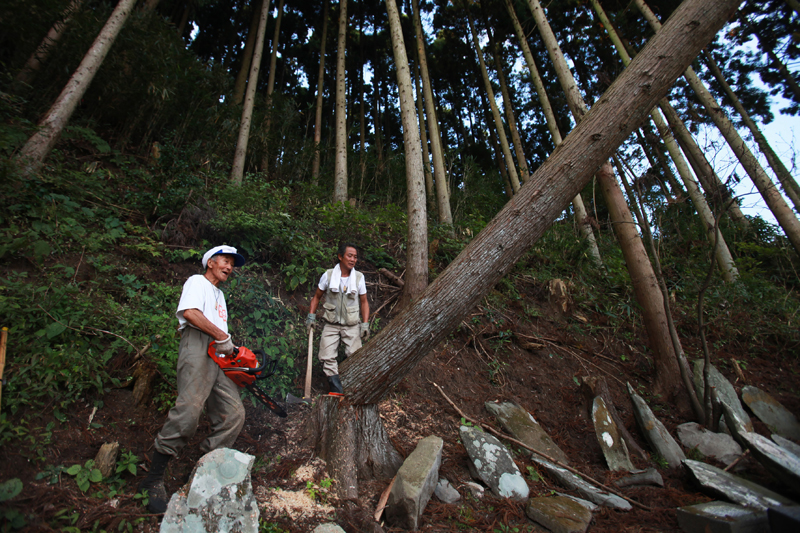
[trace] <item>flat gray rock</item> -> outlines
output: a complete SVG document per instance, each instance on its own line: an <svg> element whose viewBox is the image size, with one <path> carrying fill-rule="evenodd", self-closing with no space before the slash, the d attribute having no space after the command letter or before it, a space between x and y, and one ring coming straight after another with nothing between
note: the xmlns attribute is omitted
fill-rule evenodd
<svg viewBox="0 0 800 533"><path fill-rule="evenodd" d="M677 519L682 530L687 533L766 533L770 530L766 512L747 508L734 504L716 501L679 508L677 510Z"/></svg>
<svg viewBox="0 0 800 533"><path fill-rule="evenodd" d="M592 519L592 513L582 505L570 498L556 495L557 496L531 498L526 505L526 515L531 519L554 533L585 533Z"/></svg>
<svg viewBox="0 0 800 533"><path fill-rule="evenodd" d="M682 444L688 449L696 448L704 457L712 457L723 463L727 466L740 457L743 450L730 435L722 433L715 433L706 429L694 422L690 422L677 426L677 435Z"/></svg>
<svg viewBox="0 0 800 533"><path fill-rule="evenodd" d="M687 459L683 462L690 475L707 491L715 497L721 497L743 506L766 511L770 507L785 505L794 505L791 500L759 485L702 462Z"/></svg>
<svg viewBox="0 0 800 533"><path fill-rule="evenodd" d="M742 400L758 418L768 426L772 432L776 433L786 438L800 440L800 424L794 414L789 411L773 397L757 388L752 386L746 386L742 388Z"/></svg>
<svg viewBox="0 0 800 533"><path fill-rule="evenodd" d="M326 524L321 524L314 529L311 533L346 533L338 524L332 523L324 523Z"/></svg>
<svg viewBox="0 0 800 533"><path fill-rule="evenodd" d="M193 472L189 483L172 495L160 528L161 533L203 533L211 531L233 533L257 533L259 525L259 511L252 489L250 473L255 457L229 448L221 448L204 455L198 462Z"/></svg>
<svg viewBox="0 0 800 533"><path fill-rule="evenodd" d="M634 390L632 386L628 383L628 390L632 401L635 418L642 432L654 450L667 461L668 465L672 468L676 468L680 467L682 461L686 459L683 451L661 422L655 416L652 411L646 403Z"/></svg>
<svg viewBox="0 0 800 533"><path fill-rule="evenodd" d="M654 468L631 472L628 476L618 479L613 483L620 488L633 485L641 486L642 485L649 485L663 487L664 485L663 479L660 473Z"/></svg>
<svg viewBox="0 0 800 533"><path fill-rule="evenodd" d="M774 442L789 452L800 458L800 445L797 444L777 434L774 434L770 436Z"/></svg>
<svg viewBox="0 0 800 533"><path fill-rule="evenodd" d="M742 406L737 393L732 384L719 372L717 368L712 365L709 371L709 377L712 387L716 387L716 393L719 400L727 404L742 422L745 431L754 431L752 422ZM694 361L693 376L694 385L699 399L702 404L704 395L704 383L703 376L704 362L701 358Z"/></svg>
<svg viewBox="0 0 800 533"><path fill-rule="evenodd" d="M530 413L516 404L509 402L499 403L485 402L485 408L498 419L504 429L517 439L534 449L552 458L565 464L570 464L565 454L538 423Z"/></svg>
<svg viewBox="0 0 800 533"><path fill-rule="evenodd" d="M756 433L748 433L746 432L741 435L747 446L751 451L753 455L769 472L800 495L800 459L792 453L787 451L777 444L763 436Z"/></svg>
<svg viewBox="0 0 800 533"><path fill-rule="evenodd" d="M626 444L620 435L617 427L608 410L602 397L597 396L593 401L592 418L597 439L606 460L608 467L611 471L630 471L636 469L631 462Z"/></svg>
<svg viewBox="0 0 800 533"><path fill-rule="evenodd" d="M556 480L563 486L568 489L577 491L582 497L601 506L627 511L632 509L631 504L625 500L615 495L601 489L584 480L571 472L555 464L533 455L532 460L546 470L549 475Z"/></svg>
<svg viewBox="0 0 800 533"><path fill-rule="evenodd" d="M413 530L418 529L420 519L434 491L438 478L438 473L441 462L443 443L442 438L435 436L429 436L419 441L417 447L406 459L398 471L385 508L385 514L387 522L395 526Z"/></svg>
<svg viewBox="0 0 800 533"><path fill-rule="evenodd" d="M452 504L458 501L460 501L461 497L460 493L452 486L448 480L444 478L440 478L435 488L434 493L437 498L444 503L448 504Z"/></svg>
<svg viewBox="0 0 800 533"><path fill-rule="evenodd" d="M720 423L720 427L724 430L729 432L734 439L742 448L746 448L746 443L742 440L741 435L748 432L747 426L750 419L742 419L739 413L726 402L722 400L721 404L721 408L723 415L723 423Z"/></svg>
<svg viewBox="0 0 800 533"><path fill-rule="evenodd" d="M461 426L459 431L462 442L481 480L489 486L495 495L502 498L508 498L518 501L523 501L529 496L529 487L522 476L507 449L497 438L474 427Z"/></svg>

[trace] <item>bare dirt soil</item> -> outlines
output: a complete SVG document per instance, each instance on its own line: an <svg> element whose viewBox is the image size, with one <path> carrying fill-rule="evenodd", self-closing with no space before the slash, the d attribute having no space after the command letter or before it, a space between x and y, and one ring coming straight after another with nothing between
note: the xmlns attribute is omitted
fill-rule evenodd
<svg viewBox="0 0 800 533"><path fill-rule="evenodd" d="M644 332L631 326L624 333L604 326L604 318L551 303L546 285L530 278L519 290L519 301L488 297L448 340L427 356L379 406L384 423L398 451L404 457L411 453L419 440L434 433L445 440L441 473L462 493L462 501L449 506L431 498L420 527L425 531L542 531L525 516L524 505L497 499L488 491L482 500L474 500L461 485L470 479L467 453L458 440L459 415L434 388L435 381L469 417L495 424L483 405L489 401L514 401L528 410L566 453L574 467L608 484L621 475L607 471L578 382L581 376L605 377L618 411L641 446L648 448L636 426L624 384L629 381L640 390L673 435L676 425L690 420L689 413L648 393L653 369L645 353ZM29 516L25 531L57 531L68 526L82 530L115 531L134 522L136 531L157 531L160 517L149 514L133 494L152 453L152 442L166 415L152 408L135 408L130 389L114 389L102 397L103 405L89 422L95 397L79 402L67 415L67 423L57 424L43 452L44 461L32 462L29 447L37 446L34 437L0 449L0 481L17 477L25 483L22 494L7 504ZM313 457L309 447L303 445L306 418L311 411L308 406L288 406L289 418L281 419L246 399L247 423L234 447L257 457L252 477L263 520L274 524L263 531L308 532L321 522L336 522L349 532L374 530L371 516L389 479L361 485L356 510L349 510L325 491L325 463ZM711 500L692 485L683 471L659 467L666 487L629 487L621 492L653 510L636 508L628 513L603 509L595 513L590 532L679 531L675 507ZM128 475L120 495L96 497L96 487L82 494L72 477L62 473L54 485L35 477L48 465L73 465L94 458L102 443L115 441L140 457L138 477ZM799 363L792 352L776 349L774 357L749 358L746 345L738 352L715 353L715 363L737 388L744 385L731 370L730 357L746 361L745 375L747 382L771 394L793 412L800 413ZM209 424L204 419L194 440L168 468L167 489L173 492L184 483L201 454L197 446L207 433ZM752 459L744 459L740 473L779 492L788 492ZM529 481L532 496L565 490L544 475L541 481ZM327 389L321 369L315 365L314 393L324 394ZM516 453L515 460L524 474L532 464L527 453ZM373 310L384 302L388 293L375 292ZM633 459L637 467L651 467L655 464ZM768 429L756 421L757 431L769 435ZM385 324L391 305L380 311ZM302 294L292 300L302 310ZM300 395L302 377L298 377L296 394ZM688 339L690 353L698 353ZM304 353L297 359L304 369ZM31 437L40 434L31 427Z"/></svg>

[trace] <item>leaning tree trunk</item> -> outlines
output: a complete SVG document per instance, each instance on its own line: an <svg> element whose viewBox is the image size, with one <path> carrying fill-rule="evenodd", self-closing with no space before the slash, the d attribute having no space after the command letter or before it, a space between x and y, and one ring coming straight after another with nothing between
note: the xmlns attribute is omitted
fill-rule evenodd
<svg viewBox="0 0 800 533"><path fill-rule="evenodd" d="M116 7L79 65L53 105L42 120L38 124L38 130L28 140L19 153L18 160L22 166L23 173L29 175L39 171L45 158L56 143L60 135L87 89L134 7L136 0L120 0Z"/></svg>
<svg viewBox="0 0 800 533"><path fill-rule="evenodd" d="M602 187L619 243L626 258L626 264L638 302L642 308L642 314L648 337L654 356L656 371L655 388L662 394L669 397L675 396L680 386L679 374L674 352L666 327L667 322L666 313L660 298L653 271L637 231L628 231L627 226L632 225L632 216L609 164L604 164L598 171L598 180L602 182ZM554 66L560 83L566 94L569 107L578 123L582 121L587 109L586 104L581 96L558 43L538 0L528 0L533 16Z"/></svg>
<svg viewBox="0 0 800 533"><path fill-rule="evenodd" d="M430 213L435 210L435 199L433 179L430 164L430 157L428 147L428 142L424 112L423 94L421 86L419 71L419 59L417 54L414 76L414 82L416 97L416 104L421 142L423 162L423 168L425 179L425 183L427 210Z"/></svg>
<svg viewBox="0 0 800 533"><path fill-rule="evenodd" d="M517 158L517 162L520 170L520 175L523 183L527 182L529 175L529 168L526 159L520 135L518 130L509 88L503 70L503 64L501 56L497 48L497 44L494 39L490 39L490 44L503 100L505 114Z"/></svg>
<svg viewBox="0 0 800 533"><path fill-rule="evenodd" d="M766 158L773 171L780 181L784 191L791 200L796 211L800 212L800 187L783 162L774 151L769 143L749 114L725 78L717 63L708 51L704 49L703 54L709 69L728 97L735 110L740 114L743 122L751 132L755 141Z"/></svg>
<svg viewBox="0 0 800 533"><path fill-rule="evenodd" d="M347 18L347 0L339 0L339 24L338 29L337 54L335 116L335 132L336 144L333 203L343 203L348 200L347 154L346 95L346 72L345 65Z"/></svg>
<svg viewBox="0 0 800 533"><path fill-rule="evenodd" d="M704 226L705 232L717 255L717 263L722 273L723 279L728 283L736 281L738 277L738 272L728 247L720 231L715 224L715 219L708 204L699 188L679 147L663 116L657 107L651 110L651 117L666 146L679 174L683 180L693 204ZM600 4L599 0L589 0L626 67L631 59L613 25ZM672 109L666 98L658 104L662 109L667 108Z"/></svg>
<svg viewBox="0 0 800 533"><path fill-rule="evenodd" d="M684 76L687 81L739 161L756 186L765 202L783 230L794 249L800 256L800 222L795 214L791 209L741 137L735 127L728 118L691 67L687 67ZM661 24L643 0L634 0L637 6L651 25L656 31Z"/></svg>
<svg viewBox="0 0 800 533"><path fill-rule="evenodd" d="M418 0L412 0L413 15L412 20L414 24L417 48L426 114L426 120L430 138L434 180L436 195L439 223L452 226L453 220L450 205L450 197L447 182L447 175L444 160L443 149L433 94L432 86L427 65L427 61L424 43L424 35L419 14Z"/></svg>
<svg viewBox="0 0 800 533"><path fill-rule="evenodd" d="M520 188L520 181L515 166L502 120L491 84L478 37L469 10L469 6L465 5L465 12L474 47L479 61L480 70L488 100L501 148L503 152L509 178L511 182L513 193L516 194Z"/></svg>
<svg viewBox="0 0 800 533"><path fill-rule="evenodd" d="M314 146L314 158L312 166L312 184L317 185L319 176L321 155L320 151L323 103L324 76L325 70L325 51L327 34L329 6L330 0L324 0L323 21L321 36L320 55L315 111Z"/></svg>
<svg viewBox="0 0 800 533"><path fill-rule="evenodd" d="M36 72L38 72L42 64L47 60L55 45L61 38L67 25L73 16L81 7L83 0L72 0L67 8L62 12L61 17L57 20L39 45L30 57L23 68L16 76L16 81L26 84L30 84Z"/></svg>
<svg viewBox="0 0 800 533"><path fill-rule="evenodd" d="M386 0L387 9L395 63L403 132L406 169L407 199L407 221L408 229L405 283L399 306L404 307L419 296L427 287L428 279L427 219L424 182L418 121L416 117L412 84L400 19L395 0Z"/></svg>
<svg viewBox="0 0 800 533"><path fill-rule="evenodd" d="M545 232L571 199L584 187L597 169L646 117L649 111L666 93L680 74L736 10L739 0L686 0L605 93L547 161L534 173L529 182L466 247L413 304L408 307L368 344L345 361L340 368L342 381L347 394L346 400L356 405L377 403L423 358L456 327L499 280L510 271L518 260Z"/></svg>
<svg viewBox="0 0 800 533"><path fill-rule="evenodd" d="M546 121L554 143L555 147L559 146L563 140L551 105L541 77L536 66L525 35L512 4L510 0L504 0L523 52L533 84L538 96L540 104L545 115ZM588 246L589 253L596 265L603 265L602 259L599 250L591 225L588 221L588 214L581 196L579 192L572 201L575 221Z"/></svg>
<svg viewBox="0 0 800 533"><path fill-rule="evenodd" d="M238 138L230 178L234 185L238 186L242 184L248 143L258 77L262 56L265 33L269 11L269 0L263 0L255 48L251 64Z"/></svg>

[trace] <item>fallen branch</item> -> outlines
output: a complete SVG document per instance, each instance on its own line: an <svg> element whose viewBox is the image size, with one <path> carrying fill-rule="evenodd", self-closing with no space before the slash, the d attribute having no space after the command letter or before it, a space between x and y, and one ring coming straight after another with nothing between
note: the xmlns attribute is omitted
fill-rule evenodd
<svg viewBox="0 0 800 533"><path fill-rule="evenodd" d="M468 416L447 396L439 385L429 380L432 385L434 385L447 402L453 407L462 418L476 426L480 427L500 438L504 439L528 450L555 464L592 483L642 509L649 511L656 511L657 509L646 506L624 495L584 473L577 470L539 451L524 443L497 430L491 426L483 423Z"/></svg>
<svg viewBox="0 0 800 533"><path fill-rule="evenodd" d="M746 449L742 454L725 468L724 467L723 471L727 472L730 470L749 454L750 450Z"/></svg>
<svg viewBox="0 0 800 533"><path fill-rule="evenodd" d="M385 276L399 287L403 289L405 282L399 277L385 268L382 268L377 271L381 274Z"/></svg>

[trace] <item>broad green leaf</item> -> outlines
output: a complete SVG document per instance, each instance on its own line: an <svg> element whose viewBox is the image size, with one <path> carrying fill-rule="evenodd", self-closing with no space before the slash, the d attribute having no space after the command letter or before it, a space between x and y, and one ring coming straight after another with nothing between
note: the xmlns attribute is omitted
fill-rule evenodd
<svg viewBox="0 0 800 533"><path fill-rule="evenodd" d="M62 323L54 322L49 325L45 329L48 339L51 339L61 334L66 328Z"/></svg>
<svg viewBox="0 0 800 533"><path fill-rule="evenodd" d="M80 472L82 467L79 463L68 468L65 472L70 475L75 476Z"/></svg>
<svg viewBox="0 0 800 533"><path fill-rule="evenodd" d="M0 484L0 502L6 501L12 499L21 493L23 488L23 484L20 479L16 478L12 478Z"/></svg>

